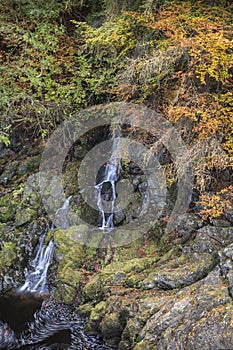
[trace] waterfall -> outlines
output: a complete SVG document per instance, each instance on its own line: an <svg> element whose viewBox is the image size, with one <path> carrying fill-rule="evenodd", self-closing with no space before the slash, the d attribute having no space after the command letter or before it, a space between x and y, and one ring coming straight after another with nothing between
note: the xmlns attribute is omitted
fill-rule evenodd
<svg viewBox="0 0 233 350"><path fill-rule="evenodd" d="M23 292L36 293L44 293L48 292L47 281L47 274L49 266L53 257L53 253L55 248L53 238L49 242L47 246L45 246L45 240L47 233L46 231L42 236L40 240L39 246L35 257L29 264L29 270L26 276L24 285L17 290L21 293ZM55 221L52 225L50 230L54 229L54 225L60 228L65 228L69 227L68 218L67 218L69 207L70 200L72 196L69 196L65 201L61 208L57 209Z"/></svg>
<svg viewBox="0 0 233 350"><path fill-rule="evenodd" d="M54 243L52 238L45 249L45 242L46 232L41 238L38 250L35 258L29 263L30 269L26 277L24 285L17 290L22 293L22 292L39 293L43 293L47 292L47 273L49 265L53 256L54 247Z"/></svg>
<svg viewBox="0 0 233 350"><path fill-rule="evenodd" d="M69 209L70 199L71 201L72 196L69 196L65 201L61 208L60 208L56 211L55 216L54 223L56 227L65 229L69 227L68 215Z"/></svg>
<svg viewBox="0 0 233 350"><path fill-rule="evenodd" d="M112 134L113 143L112 148L111 155L101 174L101 178L95 186L97 193L97 204L101 217L101 228L105 230L109 230L113 228L114 210L115 201L117 197L116 188L116 183L119 177L120 171L120 158L118 155L118 145L120 134L120 130L115 130ZM47 232L46 231L41 238L35 258L30 262L24 285L18 289L19 292L44 293L48 291L47 284L47 272L53 256L54 248L54 244L53 239L50 240L47 246L45 246L45 240ZM65 201L62 207L57 210L52 229L54 226L61 228L69 228L68 216L70 200L72 196L69 196Z"/></svg>
<svg viewBox="0 0 233 350"><path fill-rule="evenodd" d="M114 217L114 209L115 201L117 196L116 189L116 183L119 177L120 171L120 159L117 154L119 137L120 137L120 130L114 130L112 137L113 139L112 153L109 160L105 166L102 175L101 180L97 183L95 187L97 191L97 204L99 211L101 215L101 222L102 220L101 227L103 229L110 229L114 227L113 221Z"/></svg>

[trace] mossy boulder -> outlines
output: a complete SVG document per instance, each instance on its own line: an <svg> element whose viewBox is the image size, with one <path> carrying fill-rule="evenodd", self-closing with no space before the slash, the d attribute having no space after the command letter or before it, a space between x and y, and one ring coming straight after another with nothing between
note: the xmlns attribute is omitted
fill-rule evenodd
<svg viewBox="0 0 233 350"><path fill-rule="evenodd" d="M122 338L123 340L127 340L129 343L133 345L135 343L138 336L141 330L141 327L139 321L136 319L134 319L130 318L130 320L129 318L122 334Z"/></svg>
<svg viewBox="0 0 233 350"><path fill-rule="evenodd" d="M10 230L10 227L8 226L4 223L0 223L0 236L5 234L6 233Z"/></svg>
<svg viewBox="0 0 233 350"><path fill-rule="evenodd" d="M84 246L75 240L75 238L79 231L77 227L72 229L72 227L68 229L57 229L50 231L49 237L53 236L56 247L55 254L55 259L57 262L56 285L57 288L56 293L56 297L60 300L64 301L67 303L72 303L76 297L80 281L82 277L80 271L80 269L84 263L86 254ZM81 227L80 232L85 228Z"/></svg>
<svg viewBox="0 0 233 350"><path fill-rule="evenodd" d="M121 286L133 288L140 288L139 286L141 282L145 277L144 272L148 269L150 269L153 264L158 258L156 257L150 258L135 258L127 261L127 265L125 261L120 261L114 262L109 265L105 267L84 286L82 296L84 303L89 302L95 304L104 299L108 293L110 286Z"/></svg>
<svg viewBox="0 0 233 350"><path fill-rule="evenodd" d="M177 292L172 297L163 293L164 304L149 318L139 334L137 341L140 343L134 348L139 350L144 349L142 345L148 342L148 349L173 349L180 345L186 349L203 349L226 348L221 346L221 337L232 334L232 317L233 313L232 306L232 300L228 292L228 289L220 273L219 268L215 268L208 276ZM155 347L149 347L151 343Z"/></svg>
<svg viewBox="0 0 233 350"><path fill-rule="evenodd" d="M69 263L62 268L62 269L58 271L56 279L56 285L57 287L55 295L57 299L69 304L73 302L75 299L77 294L79 283L81 280L81 276L77 270L75 272L73 266L69 266Z"/></svg>
<svg viewBox="0 0 233 350"><path fill-rule="evenodd" d="M87 303L86 304L80 305L76 310L78 314L82 317L89 317L93 308L93 306L91 304Z"/></svg>
<svg viewBox="0 0 233 350"><path fill-rule="evenodd" d="M37 210L32 208L26 208L25 210L19 211L17 212L15 220L15 226L18 227L31 222L35 220L37 217Z"/></svg>
<svg viewBox="0 0 233 350"><path fill-rule="evenodd" d="M183 254L179 257L175 259L172 259L168 262L155 268L153 272L148 275L145 280L141 283L142 288L148 289L152 289L156 287L161 289L168 290L179 288L190 285L205 277L210 271L212 271L219 261L218 257L214 254L210 254L204 253L200 256L196 256L196 255L190 252L189 254Z"/></svg>
<svg viewBox="0 0 233 350"><path fill-rule="evenodd" d="M122 327L119 321L117 313L113 313L104 317L104 318L101 324L101 332L104 339L106 343L107 344L111 346L116 346L119 344L121 337L122 331Z"/></svg>
<svg viewBox="0 0 233 350"><path fill-rule="evenodd" d="M85 193L82 193L82 196L80 194L73 199L75 200L71 200L70 210L69 211L68 218L71 225L79 225L82 223L86 223L95 226L99 225L98 224L98 220L99 214L97 210L86 203L85 200ZM77 202L78 200L78 205L74 202L76 201ZM82 197L83 195L84 196L84 200Z"/></svg>
<svg viewBox="0 0 233 350"><path fill-rule="evenodd" d="M83 303L90 302L94 304L95 304L100 301L103 297L104 293L104 289L103 280L98 276L96 276L92 278L91 281L86 284L83 289L82 293Z"/></svg>
<svg viewBox="0 0 233 350"><path fill-rule="evenodd" d="M18 203L17 201L13 199L13 195L10 193L0 198L0 222L4 223L9 222L13 220L15 216Z"/></svg>
<svg viewBox="0 0 233 350"><path fill-rule="evenodd" d="M19 163L19 161L14 161L7 165L4 170L0 177L0 185L7 187L9 183L9 181L10 183L16 174L16 170Z"/></svg>
<svg viewBox="0 0 233 350"><path fill-rule="evenodd" d="M17 253L17 249L16 245L12 242L4 242L3 246L0 252L0 268L1 272L7 272L7 268L11 267L16 259L17 259L18 254Z"/></svg>
<svg viewBox="0 0 233 350"><path fill-rule="evenodd" d="M100 331L100 325L105 313L107 309L106 304L104 301L99 302L94 308L91 309L89 320L85 328L85 330L88 334L92 334L94 335L99 333Z"/></svg>
<svg viewBox="0 0 233 350"><path fill-rule="evenodd" d="M20 163L17 169L17 174L19 177L24 175L26 174L30 174L34 171L38 169L39 167L41 157L40 155L38 156L30 157L26 158L23 162Z"/></svg>

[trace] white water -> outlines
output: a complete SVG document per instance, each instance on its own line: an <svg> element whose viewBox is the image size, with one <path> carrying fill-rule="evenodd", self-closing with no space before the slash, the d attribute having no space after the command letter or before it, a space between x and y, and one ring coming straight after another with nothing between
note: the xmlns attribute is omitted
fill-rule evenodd
<svg viewBox="0 0 233 350"><path fill-rule="evenodd" d="M31 268L26 276L25 282L23 286L19 288L19 292L42 293L47 292L47 273L52 257L53 257L54 245L53 239L52 238L46 248L44 242L46 236L46 232L42 237L39 246L36 256L29 264Z"/></svg>
<svg viewBox="0 0 233 350"><path fill-rule="evenodd" d="M61 208L60 208L56 211L55 216L54 223L56 227L64 229L68 228L70 225L69 226L68 216L70 200L71 200L72 196L69 196L65 201Z"/></svg>
<svg viewBox="0 0 233 350"><path fill-rule="evenodd" d="M116 130L113 136L113 140L112 153L110 159L106 165L103 174L101 181L95 186L97 190L97 205L100 212L102 221L101 228L104 229L110 229L114 227L113 221L114 217L114 207L117 194L116 193L116 183L119 177L119 159L117 154L118 140L120 136L119 130ZM107 199L107 193L104 194L104 186L108 184L111 194ZM109 209L106 211L106 207Z"/></svg>
<svg viewBox="0 0 233 350"><path fill-rule="evenodd" d="M119 177L120 170L119 159L117 155L118 139L120 135L118 130L113 134L113 140L112 153L110 159L105 167L101 181L94 187L97 189L97 205L101 214L102 220L101 228L105 230L109 230L114 227L113 220L115 200L116 200L116 183ZM29 269L25 279L25 284L17 290L21 293L29 292L30 293L44 293L48 292L47 283L47 272L53 256L54 248L54 243L52 238L45 248L45 240L47 231L41 238L35 258L29 263ZM65 228L69 227L68 216L69 207L71 196L65 200L65 201L61 208L58 209L55 215L54 223L52 229L54 226L61 228ZM110 195L106 199L107 191L102 188L107 185L110 191ZM106 203L108 207L106 211Z"/></svg>
<svg viewBox="0 0 233 350"><path fill-rule="evenodd" d="M53 253L55 248L53 238L48 243L47 247L45 247L45 240L47 232L43 234L40 240L39 246L35 257L29 264L29 268L26 276L24 285L19 288L17 292L24 293L22 292L35 293L44 293L48 292L47 283L47 274L49 266L53 257ZM69 207L70 200L72 196L69 196L65 201L61 208L58 209L56 213L55 226L57 218L62 224L63 229L69 226L67 215L68 215ZM51 229L55 228L53 223ZM61 226L59 224L59 229Z"/></svg>

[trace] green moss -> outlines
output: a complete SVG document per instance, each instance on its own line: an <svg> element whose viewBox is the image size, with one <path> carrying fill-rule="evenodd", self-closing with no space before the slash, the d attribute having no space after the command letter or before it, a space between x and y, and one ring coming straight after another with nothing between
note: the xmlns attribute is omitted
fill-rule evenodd
<svg viewBox="0 0 233 350"><path fill-rule="evenodd" d="M160 263L164 263L168 261L169 260L170 260L176 256L178 257L180 254L179 249L176 247L172 247L174 248L170 249L163 254L160 260Z"/></svg>
<svg viewBox="0 0 233 350"><path fill-rule="evenodd" d="M133 349L134 350L157 350L157 346L155 344L151 344L148 340L143 340L137 344Z"/></svg>
<svg viewBox="0 0 233 350"><path fill-rule="evenodd" d="M85 257L85 253L84 246L78 242L75 238L75 234L78 234L79 230L78 229L74 230L75 229L71 228L66 230L65 229L57 230L50 231L50 236L46 239L50 239L51 236L53 236L55 244L57 245L57 248L55 252L56 257L59 263L59 267L66 265L68 264L66 263L72 263L76 269L81 267L83 265Z"/></svg>
<svg viewBox="0 0 233 350"><path fill-rule="evenodd" d="M14 217L14 212L13 214L10 208L11 207L0 207L0 221L4 223L5 222L11 221Z"/></svg>
<svg viewBox="0 0 233 350"><path fill-rule="evenodd" d="M88 323L87 324L85 327L85 331L90 334L98 334L100 330L100 324L106 310L106 304L103 300L102 302L98 303L95 307L91 309L91 311Z"/></svg>
<svg viewBox="0 0 233 350"><path fill-rule="evenodd" d="M56 297L59 299L69 303L73 302L76 296L79 285L81 279L81 275L79 272L80 267L82 266L85 260L85 251L83 245L80 244L74 241L73 238L74 231L72 230L54 230L50 232L48 239L53 236L56 247L55 254L55 258L58 262L57 267L56 281L57 287Z"/></svg>
<svg viewBox="0 0 233 350"><path fill-rule="evenodd" d="M150 264L153 264L154 260L153 258L133 258L135 259L128 260L127 263L127 265L125 261L121 262L115 262L103 269L101 273L113 273L119 271L121 271L125 273L125 274L129 273L133 271L139 273L137 272L141 272L152 265Z"/></svg>
<svg viewBox="0 0 233 350"><path fill-rule="evenodd" d="M8 267L12 266L14 262L17 258L18 254L17 248L15 244L11 242L4 242L4 244L1 251L0 252L0 268L1 272L5 272Z"/></svg>
<svg viewBox="0 0 233 350"><path fill-rule="evenodd" d="M0 222L7 223L5 222L12 221L14 218L16 213L17 205L18 207L18 202L13 199L13 195L10 193L11 194L6 194L6 195L0 198Z"/></svg>
<svg viewBox="0 0 233 350"><path fill-rule="evenodd" d="M101 300L102 297L104 292L102 282L98 275L94 277L93 279L84 286L82 295L83 301L84 303L89 302L96 303Z"/></svg>
<svg viewBox="0 0 233 350"><path fill-rule="evenodd" d="M2 235L6 233L9 229L9 228L6 224L2 223L0 223L0 235Z"/></svg>
<svg viewBox="0 0 233 350"><path fill-rule="evenodd" d="M79 188L78 187L77 171L79 164L79 163L74 160L73 161L67 164L63 177L64 185L65 183L66 192L68 195L72 195L75 193L77 193Z"/></svg>
<svg viewBox="0 0 233 350"><path fill-rule="evenodd" d="M81 279L81 277L78 273L74 273L72 268L67 268L66 269L62 271L62 278L60 278L60 274L57 275L56 280L57 289L56 290L55 297L59 300L69 304L73 303L77 294L78 288L79 283Z"/></svg>
<svg viewBox="0 0 233 350"><path fill-rule="evenodd" d="M121 336L122 330L121 324L119 322L117 313L113 313L109 315L108 315L104 318L102 322L101 329L104 339L110 339L114 338L119 337Z"/></svg>
<svg viewBox="0 0 233 350"><path fill-rule="evenodd" d="M131 344L134 344L141 329L139 322L133 319L129 319L125 328L122 335L122 339L127 340L129 340Z"/></svg>
<svg viewBox="0 0 233 350"><path fill-rule="evenodd" d="M93 306L91 304L87 303L86 304L80 305L76 310L79 315L83 317L85 317L90 316L91 312L91 311L93 308Z"/></svg>
<svg viewBox="0 0 233 350"><path fill-rule="evenodd" d="M91 321L95 321L100 319L100 317L102 317L106 308L106 302L102 301L96 305L92 310L91 312L90 319Z"/></svg>
<svg viewBox="0 0 233 350"><path fill-rule="evenodd" d="M36 219L37 217L37 209L29 208L24 209L26 210L22 210L17 212L15 220L16 220L15 223L16 226L21 226L27 223L29 223Z"/></svg>
<svg viewBox="0 0 233 350"><path fill-rule="evenodd" d="M140 283L140 275L139 277L136 273L136 275L129 276L125 282L124 285L126 287L134 288L138 288Z"/></svg>

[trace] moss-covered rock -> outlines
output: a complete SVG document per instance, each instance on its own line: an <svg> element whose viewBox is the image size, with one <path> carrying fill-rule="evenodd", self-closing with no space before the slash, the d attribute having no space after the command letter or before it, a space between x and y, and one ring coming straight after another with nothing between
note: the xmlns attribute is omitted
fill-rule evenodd
<svg viewBox="0 0 233 350"><path fill-rule="evenodd" d="M10 207L0 207L0 222L4 222L3 223L11 221L14 217L14 211L13 213Z"/></svg>
<svg viewBox="0 0 233 350"><path fill-rule="evenodd" d="M91 302L96 303L103 299L108 292L110 286L121 286L134 288L138 288L141 280L145 279L144 272L145 270L150 268L150 267L158 257L152 258L137 258L126 261L128 262L122 261L114 262L101 270L99 274L95 276L87 283L83 289L83 302Z"/></svg>
<svg viewBox="0 0 233 350"><path fill-rule="evenodd" d="M19 203L13 198L13 194L9 193L0 198L0 222L5 223L12 221L15 217L17 207Z"/></svg>
<svg viewBox="0 0 233 350"><path fill-rule="evenodd" d="M79 285L81 278L80 269L84 263L86 254L84 246L76 241L75 238L79 231L77 227L75 228L70 228L66 230L58 230L58 229L51 231L49 236L53 236L56 247L55 254L55 258L57 262L56 284L57 286L56 294L57 298L66 302L67 303L72 303L76 297ZM82 232L83 228L84 227L80 228L80 232Z"/></svg>
<svg viewBox="0 0 233 350"><path fill-rule="evenodd" d="M91 304L87 303L82 305L81 306L80 304L76 310L78 314L82 317L86 317L90 316L91 312L93 308L93 306Z"/></svg>
<svg viewBox="0 0 233 350"><path fill-rule="evenodd" d="M7 233L10 229L11 228L4 223L0 223L0 236L5 235L3 234Z"/></svg>
<svg viewBox="0 0 233 350"><path fill-rule="evenodd" d="M84 303L89 302L96 304L98 302L103 298L104 294L104 289L103 280L98 276L94 276L84 287L82 293L82 299Z"/></svg>
<svg viewBox="0 0 233 350"><path fill-rule="evenodd" d="M207 277L197 282L175 294L172 298L167 298L164 294L164 305L159 308L159 310L149 317L145 325L139 334L138 339L139 344L134 349L141 349L139 345L145 343L154 344L154 348L164 349L171 348L175 348L180 344L185 345L185 349L202 349L221 348L221 340L222 334L230 334L232 331L232 324L231 322L233 314L231 298L228 293L227 287L221 277L219 269L217 268L209 273Z"/></svg>
<svg viewBox="0 0 233 350"><path fill-rule="evenodd" d="M3 246L0 252L0 269L1 273L7 272L7 268L8 268L13 265L14 262L17 258L17 249L16 245L12 242L4 242Z"/></svg>
<svg viewBox="0 0 233 350"><path fill-rule="evenodd" d="M35 220L37 217L37 210L32 208L26 208L25 210L19 211L17 212L15 220L15 226L18 227L31 222Z"/></svg>
<svg viewBox="0 0 233 350"><path fill-rule="evenodd" d="M101 269L85 286L83 292L83 302L106 306L100 311L93 309L87 326L96 332L100 332L106 341L112 348L144 350L175 348L181 344L185 347L189 337L189 349L195 348L195 342L199 344L199 348L208 348L212 337L216 346L220 347L223 333L225 339L231 331L232 309L230 305L231 299L229 292L229 272L226 276L226 282L221 277L218 265L220 260L217 252L221 246L219 236L223 237L223 231L214 229L214 239L210 240L210 232L201 227L191 239L181 246L179 241L168 242L168 247L157 242L157 248L152 240L146 243L146 248L140 249L140 244L115 250L114 261ZM229 227L226 227L229 231L228 236L224 236L228 245L222 252L222 265L225 269L230 266L228 262L232 256L232 248L229 244L231 236ZM205 335L207 340L206 345L198 336L198 331ZM216 337L210 329L215 321L220 325L215 327ZM145 284L152 281L153 285L147 288ZM227 331L222 331L225 323ZM144 256L146 250L148 256Z"/></svg>
<svg viewBox="0 0 233 350"><path fill-rule="evenodd" d="M29 157L25 159L25 160L20 163L17 169L17 173L18 177L20 177L27 174L29 175L30 174L34 171L38 169L40 162L41 156L39 155L40 156Z"/></svg>
<svg viewBox="0 0 233 350"><path fill-rule="evenodd" d="M99 302L94 308L91 309L89 320L85 328L85 331L89 334L98 334L100 331L100 325L105 313L107 309L106 307L106 303L103 301Z"/></svg>
<svg viewBox="0 0 233 350"><path fill-rule="evenodd" d="M179 288L190 285L203 278L216 266L219 260L215 254L210 254L204 253L200 256L193 257L192 253L189 255L186 254L176 259L171 259L168 263L164 265L161 272L161 266L155 268L153 272L149 274L149 275L142 283L143 288L147 289L151 289L157 287L166 290L172 289Z"/></svg>
<svg viewBox="0 0 233 350"><path fill-rule="evenodd" d="M78 289L79 284L81 280L81 276L78 271L77 269L75 272L73 265L70 266L68 262L67 265L63 266L60 270L58 267L58 271L56 277L56 291L55 296L57 299L69 304L73 302L75 299L77 295Z"/></svg>
<svg viewBox="0 0 233 350"><path fill-rule="evenodd" d="M3 172L0 177L0 184L4 186L4 187L8 186L9 183L13 178L16 174L16 170L19 163L19 161L12 161L11 163L6 166L4 171Z"/></svg>
<svg viewBox="0 0 233 350"><path fill-rule="evenodd" d="M141 326L138 320L130 318L130 320L129 318L122 334L122 338L123 340L127 340L131 345L131 346L136 343L136 340L141 330Z"/></svg>
<svg viewBox="0 0 233 350"><path fill-rule="evenodd" d="M101 327L101 332L107 344L113 346L117 346L119 343L121 338L122 328L118 318L118 314L117 313L113 313L109 315L108 315L102 320Z"/></svg>

